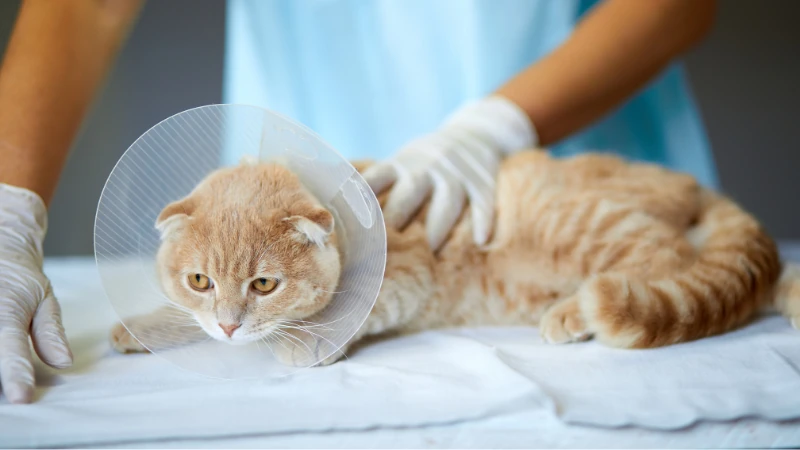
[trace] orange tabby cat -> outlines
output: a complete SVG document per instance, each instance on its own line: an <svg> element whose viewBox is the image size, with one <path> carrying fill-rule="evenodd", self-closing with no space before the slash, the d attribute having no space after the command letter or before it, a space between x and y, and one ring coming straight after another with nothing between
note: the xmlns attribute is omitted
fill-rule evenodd
<svg viewBox="0 0 800 450"><path fill-rule="evenodd" d="M592 338L614 347L641 348L667 345L721 333L746 323L760 308L775 305L800 326L800 281L792 267L784 275L776 246L755 220L729 200L699 186L692 177L649 165L627 163L613 156L589 154L568 159L554 159L541 151L526 151L506 159L499 172L497 190L497 221L493 239L485 249L474 246L469 215L466 211L437 255L428 249L423 226L424 208L404 231L387 229L388 253L384 282L374 309L351 343L365 336L393 331L406 332L439 327L493 325L538 325L546 342L563 343ZM157 259L162 285L171 301L190 311L209 336L231 343L255 341L278 330L282 321L307 318L328 304L336 287L341 266L332 217L286 168L269 164L244 164L212 173L189 197L166 207L157 220L164 240ZM170 327L166 310L131 322L134 333ZM112 331L112 344L119 351L144 350L119 324Z"/></svg>

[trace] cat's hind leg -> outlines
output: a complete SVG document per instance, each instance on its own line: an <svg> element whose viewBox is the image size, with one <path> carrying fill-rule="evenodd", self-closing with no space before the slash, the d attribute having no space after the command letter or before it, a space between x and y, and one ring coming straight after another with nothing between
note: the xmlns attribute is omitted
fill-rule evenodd
<svg viewBox="0 0 800 450"><path fill-rule="evenodd" d="M594 337L607 345L623 348L649 348L689 341L722 333L745 324L764 306L772 301L782 268L777 247L756 221L729 200L712 193L704 193L702 212L697 227L699 239L692 241L697 247L690 258L684 260L690 264L661 273L647 274L638 273L631 267L621 273L601 273L584 283L579 292L581 310ZM791 317L800 312L792 309L796 303L787 303L783 312ZM682 236L671 245L685 245L686 237ZM653 255L664 255L664 249L660 248ZM653 258L639 260L642 265Z"/></svg>
<svg viewBox="0 0 800 450"><path fill-rule="evenodd" d="M628 272L600 273L585 281L575 296L569 301L577 303L580 307L566 312L580 315L586 326L584 331L608 346L620 348L650 348L684 342L721 333L745 323L773 291L775 279L780 267L775 246L762 235L753 239L737 241L723 246L715 243L706 245L688 267L676 270L661 277L650 278ZM794 296L787 296L785 302L777 306L796 323L800 310L800 304ZM544 316L541 325L542 330L556 329L561 318L557 312L565 307L557 304L560 308ZM551 331L549 335L553 343L559 336ZM790 289L796 287L792 281Z"/></svg>
<svg viewBox="0 0 800 450"><path fill-rule="evenodd" d="M549 343L558 344L581 341L587 340L591 338L591 334L588 330L584 317L581 311L577 297L574 295L558 301L546 310L540 321L540 333L543 339Z"/></svg>
<svg viewBox="0 0 800 450"><path fill-rule="evenodd" d="M565 343L585 340L609 328L603 322L611 316L615 323L618 319L628 322L617 314L605 314L609 299L617 299L621 302L630 300L623 288L610 290L609 286L618 287L630 286L626 280L643 280L660 277L680 271L694 252L690 243L670 226L646 214L623 208L599 208L604 210L597 227L583 234L577 248L582 249L573 256L575 264L582 268L585 280L574 294L555 303L544 313L540 321L540 332L544 340L550 343ZM601 340L609 344L607 333L602 333Z"/></svg>

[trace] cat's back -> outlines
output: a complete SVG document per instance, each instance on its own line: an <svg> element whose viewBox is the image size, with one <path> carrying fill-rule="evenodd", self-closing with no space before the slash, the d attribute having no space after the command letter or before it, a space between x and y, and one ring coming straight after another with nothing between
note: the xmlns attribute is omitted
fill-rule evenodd
<svg viewBox="0 0 800 450"><path fill-rule="evenodd" d="M555 158L542 150L531 150L517 153L506 159L501 166L497 179L497 234L500 238L504 233L519 234L522 224L532 225L558 215L600 204L622 206L642 212L684 230L697 219L701 187L692 176L674 171L652 164L629 162L614 155L599 153L588 153L567 158ZM587 227L595 225L586 213ZM551 226L563 226L569 224L560 223Z"/></svg>
<svg viewBox="0 0 800 450"><path fill-rule="evenodd" d="M629 210L638 210L681 229L689 227L697 218L701 188L693 177L650 164L632 163L613 155L592 152L567 158L553 158L547 151L535 149L518 152L502 161L497 176L495 213L496 217L490 248L531 244L531 240L546 238L535 234L535 228L559 227L581 225L574 223L559 223L558 217L592 205L624 206ZM442 254L450 253L457 248L460 256L466 250L472 251L472 228L470 211L467 205L444 245ZM426 218L428 205L424 204L412 220L423 224ZM372 165L372 161L355 161L354 165L360 173ZM388 191L378 196L382 207L388 196ZM590 217L578 217L588 222ZM576 227L576 233L581 231L581 227ZM587 222L585 226L597 225Z"/></svg>

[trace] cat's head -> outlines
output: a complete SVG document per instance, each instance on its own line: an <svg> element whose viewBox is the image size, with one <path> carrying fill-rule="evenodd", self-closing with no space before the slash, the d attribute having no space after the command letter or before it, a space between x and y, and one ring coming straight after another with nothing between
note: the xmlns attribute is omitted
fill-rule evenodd
<svg viewBox="0 0 800 450"><path fill-rule="evenodd" d="M155 224L161 234L161 244L157 256L157 271L162 288L172 301L192 311L194 318L212 338L235 344L254 341L270 334L281 322L305 319L323 309L330 301L339 279L341 264L334 228L334 218L302 185L295 175L279 165L244 163L240 166L218 170L201 182L189 196L164 208Z"/></svg>

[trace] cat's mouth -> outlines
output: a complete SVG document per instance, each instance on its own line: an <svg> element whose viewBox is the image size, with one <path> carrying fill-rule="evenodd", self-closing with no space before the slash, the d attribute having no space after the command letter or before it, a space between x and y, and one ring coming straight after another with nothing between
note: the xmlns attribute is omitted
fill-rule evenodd
<svg viewBox="0 0 800 450"><path fill-rule="evenodd" d="M247 336L237 337L228 337L226 336L222 339L218 339L228 344L233 345L245 345L250 343L254 341L256 339L250 339L249 340Z"/></svg>
<svg viewBox="0 0 800 450"><path fill-rule="evenodd" d="M208 317L196 316L196 321L207 335L217 341L223 342L230 345L245 345L260 341L269 344L279 338L279 326L275 323L270 322L254 324L244 323L229 334L218 324L216 317Z"/></svg>
<svg viewBox="0 0 800 450"><path fill-rule="evenodd" d="M241 326L233 331L230 335L223 330L218 324L211 325L204 321L198 320L199 325L207 335L215 340L232 345L245 345L261 339L267 332L257 332L244 325Z"/></svg>

